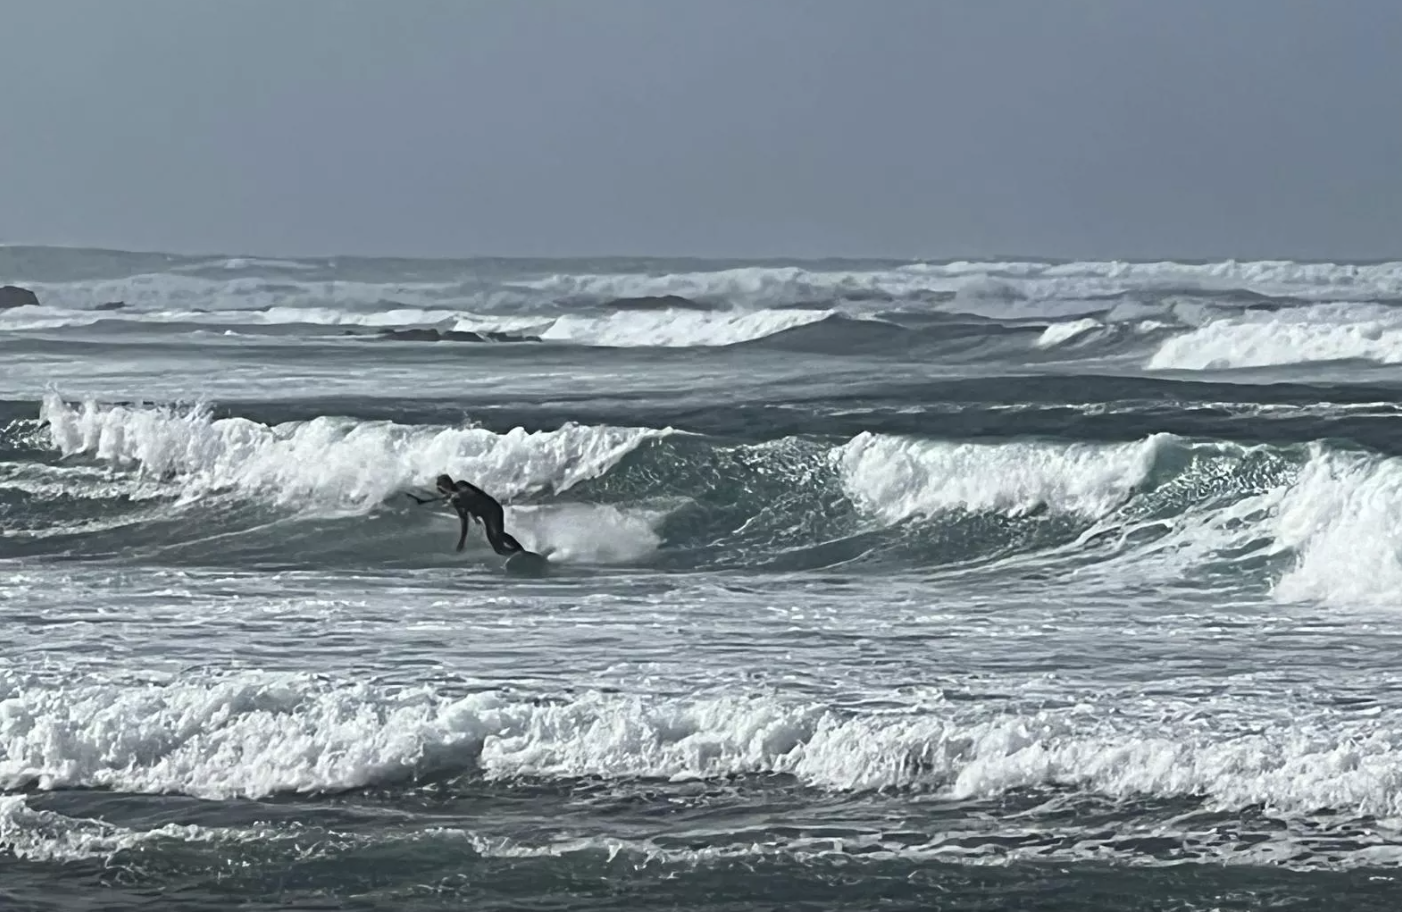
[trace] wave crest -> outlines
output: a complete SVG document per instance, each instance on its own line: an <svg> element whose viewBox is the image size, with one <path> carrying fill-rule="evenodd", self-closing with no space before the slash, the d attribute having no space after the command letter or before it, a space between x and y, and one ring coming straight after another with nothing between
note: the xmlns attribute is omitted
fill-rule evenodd
<svg viewBox="0 0 1402 912"><path fill-rule="evenodd" d="M101 405L91 400L73 407L51 392L42 402L40 413L53 446L65 456L86 455L135 471L139 477L163 479L178 477L187 498L224 490L265 497L278 504L364 512L393 494L416 486L429 486L441 472L470 479L508 499L550 489L558 493L602 473L641 442L671 433L671 429L603 428L568 425L553 431L529 432L519 427L500 435L478 427L421 427L329 417L269 426L240 417L214 418L209 407L172 408Z"/></svg>

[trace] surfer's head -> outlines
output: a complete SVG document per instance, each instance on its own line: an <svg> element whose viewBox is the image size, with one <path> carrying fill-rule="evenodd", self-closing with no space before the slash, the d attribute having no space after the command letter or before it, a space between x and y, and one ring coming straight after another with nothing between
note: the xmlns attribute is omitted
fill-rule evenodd
<svg viewBox="0 0 1402 912"><path fill-rule="evenodd" d="M436 487L442 493L446 494L451 493L454 489L454 481L448 474L440 474L436 480Z"/></svg>

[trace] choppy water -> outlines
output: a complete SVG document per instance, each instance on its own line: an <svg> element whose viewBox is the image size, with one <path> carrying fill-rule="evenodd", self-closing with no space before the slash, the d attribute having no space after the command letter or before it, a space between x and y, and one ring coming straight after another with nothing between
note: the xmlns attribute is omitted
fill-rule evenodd
<svg viewBox="0 0 1402 912"><path fill-rule="evenodd" d="M1171 910L1398 907L1402 853L1402 264L465 262L263 260L0 248L0 281L34 289L40 306L0 310L0 902L12 909L181 908L863 908ZM472 480L506 501L509 531L554 561L547 579L509 577L478 534L456 555L456 518L403 498L443 471Z"/></svg>

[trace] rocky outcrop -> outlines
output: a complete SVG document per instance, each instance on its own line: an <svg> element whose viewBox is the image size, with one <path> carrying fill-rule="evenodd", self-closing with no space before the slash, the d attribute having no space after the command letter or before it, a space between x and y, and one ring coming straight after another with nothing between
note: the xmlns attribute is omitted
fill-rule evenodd
<svg viewBox="0 0 1402 912"><path fill-rule="evenodd" d="M39 301L34 292L26 288L10 285L0 286L0 310L29 306L39 306Z"/></svg>

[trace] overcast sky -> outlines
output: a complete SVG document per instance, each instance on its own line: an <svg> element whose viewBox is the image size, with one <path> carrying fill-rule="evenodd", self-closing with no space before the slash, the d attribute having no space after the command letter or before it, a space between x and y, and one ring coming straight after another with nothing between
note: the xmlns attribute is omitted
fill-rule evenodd
<svg viewBox="0 0 1402 912"><path fill-rule="evenodd" d="M1402 1L1384 0L496 0L6 0L0 75L0 241L260 254L557 255L625 254L945 257L1022 253L1077 257L1402 257Z"/></svg>

